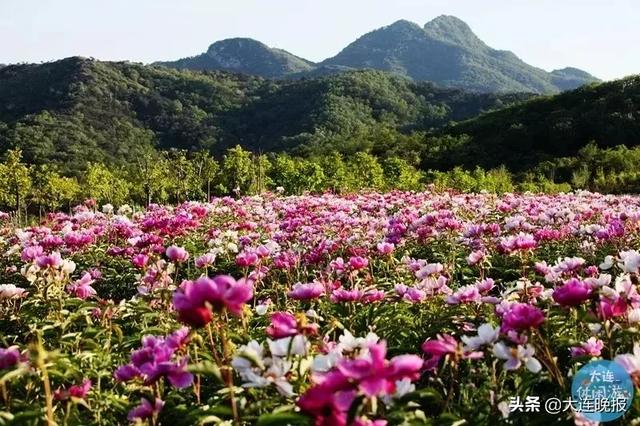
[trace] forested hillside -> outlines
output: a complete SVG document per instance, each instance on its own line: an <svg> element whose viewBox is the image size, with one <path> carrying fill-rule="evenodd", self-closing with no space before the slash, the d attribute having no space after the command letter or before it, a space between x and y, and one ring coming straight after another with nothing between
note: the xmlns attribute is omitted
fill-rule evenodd
<svg viewBox="0 0 640 426"><path fill-rule="evenodd" d="M291 150L300 153L322 152L328 148L345 153L366 150L379 153L404 152L414 158L423 145L424 132L452 121L472 117L483 111L501 107L531 95L510 95L472 94L450 89L440 89L428 83L418 83L376 71L359 71L309 79L281 82L221 72L191 72L127 63L100 62L76 57L39 65L14 65L0 69L0 144L3 152L10 148L21 148L27 163L59 165L65 173L79 173L90 160L117 166L128 165L147 148L167 149L208 150L219 156L228 148L239 144L245 148L261 152ZM412 146L416 149L406 153L407 146Z"/></svg>
<svg viewBox="0 0 640 426"><path fill-rule="evenodd" d="M505 163L511 170L522 171L545 161L552 161L559 157L573 156L590 142L601 148L609 148L621 145L631 147L640 144L640 75L624 79L585 87L551 97L540 97L449 126L443 130L442 149L437 155L433 155L426 160L430 166L444 168L460 165L468 167L479 166L491 168Z"/></svg>

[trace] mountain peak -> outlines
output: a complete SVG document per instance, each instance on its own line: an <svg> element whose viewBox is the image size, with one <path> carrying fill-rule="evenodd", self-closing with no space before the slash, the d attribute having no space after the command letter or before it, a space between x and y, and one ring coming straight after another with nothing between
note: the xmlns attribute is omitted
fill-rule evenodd
<svg viewBox="0 0 640 426"><path fill-rule="evenodd" d="M217 41L209 46L207 53L209 54L224 50L227 48L242 49L258 49L269 50L270 48L266 45L261 42L251 38L243 38L240 37L236 38L231 38Z"/></svg>
<svg viewBox="0 0 640 426"><path fill-rule="evenodd" d="M400 19L391 24L386 27L382 27L384 28L391 29L400 29L417 30L415 29L421 30L421 27L417 24L411 21L403 19Z"/></svg>
<svg viewBox="0 0 640 426"><path fill-rule="evenodd" d="M431 37L441 41L457 45L469 49L474 50L478 49L485 50L488 48L485 43L480 40L471 29L468 24L455 16L445 15L441 15L425 24L424 31Z"/></svg>
<svg viewBox="0 0 640 426"><path fill-rule="evenodd" d="M289 74L310 71L314 64L281 49L272 48L259 41L249 38L229 38L211 44L205 53L192 57L169 62L159 62L158 64L181 69L212 70L222 70L257 75L269 78L280 78Z"/></svg>

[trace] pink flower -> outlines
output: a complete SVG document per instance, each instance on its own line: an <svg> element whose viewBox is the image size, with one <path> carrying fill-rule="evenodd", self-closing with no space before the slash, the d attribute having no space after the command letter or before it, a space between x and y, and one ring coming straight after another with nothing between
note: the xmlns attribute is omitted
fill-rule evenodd
<svg viewBox="0 0 640 426"><path fill-rule="evenodd" d="M43 249L41 246L37 245L36 246L32 246L26 247L22 250L21 256L21 260L24 262L30 262L41 256L43 253Z"/></svg>
<svg viewBox="0 0 640 426"><path fill-rule="evenodd" d="M230 276L220 275L214 278L200 277L196 282L184 281L180 289L174 293L173 304L181 321L194 327L202 327L212 320L212 310L217 311L227 310L237 316L241 315L245 303L253 297L253 287L252 283L243 279L237 281Z"/></svg>
<svg viewBox="0 0 640 426"><path fill-rule="evenodd" d="M287 312L274 312L271 317L271 324L267 327L266 332L271 338L276 339L292 336L298 334L296 317Z"/></svg>
<svg viewBox="0 0 640 426"><path fill-rule="evenodd" d="M156 415L163 409L164 403L160 398L156 398L153 404L146 399L142 397L140 405L132 409L128 414L128 420L133 422L138 420L142 421L152 417Z"/></svg>
<svg viewBox="0 0 640 426"><path fill-rule="evenodd" d="M422 351L429 356L424 364L425 369L430 370L435 370L443 357L448 354L456 354L458 347L458 343L453 336L447 334L442 335L438 335L435 340L426 340L422 345Z"/></svg>
<svg viewBox="0 0 640 426"><path fill-rule="evenodd" d="M142 269L146 266L149 260L149 258L145 253L140 253L133 256L132 260L132 264L137 268Z"/></svg>
<svg viewBox="0 0 640 426"><path fill-rule="evenodd" d="M590 298L592 291L592 287L586 283L576 278L572 278L562 285L556 288L552 296L557 303L563 306L577 306Z"/></svg>
<svg viewBox="0 0 640 426"><path fill-rule="evenodd" d="M587 341L580 344L580 346L570 348L571 355L572 357L591 356L600 356L602 350L604 346L603 342L595 337L590 337Z"/></svg>
<svg viewBox="0 0 640 426"><path fill-rule="evenodd" d="M290 298L298 300L305 300L314 299L319 297L325 293L325 288L323 284L316 282L312 282L304 284L300 283L296 283L291 291L287 294Z"/></svg>
<svg viewBox="0 0 640 426"><path fill-rule="evenodd" d="M7 348L0 348L0 370L8 369L18 364L21 360L21 355L19 351L17 346L12 346Z"/></svg>
<svg viewBox="0 0 640 426"><path fill-rule="evenodd" d="M84 399L88 393L92 386L91 380L87 379L82 382L82 385L72 385L68 390L64 389L59 389L55 391L53 396L55 400L62 401L68 400L69 398L73 398Z"/></svg>
<svg viewBox="0 0 640 426"><path fill-rule="evenodd" d="M379 253L385 255L391 254L394 250L396 246L392 243L386 242L379 242L376 247Z"/></svg>
<svg viewBox="0 0 640 426"><path fill-rule="evenodd" d="M184 248L173 245L166 248L166 254L167 258L174 262L182 263L187 261L189 258L189 254Z"/></svg>
<svg viewBox="0 0 640 426"><path fill-rule="evenodd" d="M236 264L241 267L245 267L252 266L258 264L259 258L257 254L253 252L246 252L246 251L241 253L236 256Z"/></svg>
<svg viewBox="0 0 640 426"><path fill-rule="evenodd" d="M486 255L486 253L482 250L478 250L469 254L466 259L469 266L470 265L475 265L481 262L485 259Z"/></svg>
<svg viewBox="0 0 640 426"><path fill-rule="evenodd" d="M495 282L492 278L487 278L477 282L475 285L481 294L485 294L492 290L495 286Z"/></svg>
<svg viewBox="0 0 640 426"><path fill-rule="evenodd" d="M472 303L476 303L480 302L481 298L480 292L477 287L473 285L469 285L460 288L454 293L446 298L446 302L449 304Z"/></svg>
<svg viewBox="0 0 640 426"><path fill-rule="evenodd" d="M36 258L36 264L41 268L56 268L62 265L63 260L59 252L54 252L48 255L43 255Z"/></svg>
<svg viewBox="0 0 640 426"><path fill-rule="evenodd" d="M271 324L267 327L266 332L271 338L276 339L293 336L300 334L315 334L318 328L317 324L307 323L306 317L302 317L301 321L298 321L295 316L287 312L274 312L271 317Z"/></svg>
<svg viewBox="0 0 640 426"><path fill-rule="evenodd" d="M350 267L354 270L358 270L366 268L368 265L368 261L366 258L359 256L354 256L349 259L348 263Z"/></svg>
<svg viewBox="0 0 640 426"><path fill-rule="evenodd" d="M511 330L522 331L531 328L536 328L544 322L545 318L541 310L533 306L526 303L514 303L504 314L502 320L502 331L507 332Z"/></svg>
<svg viewBox="0 0 640 426"><path fill-rule="evenodd" d="M82 299L86 299L92 297L96 295L96 291L91 285L94 281L90 273L86 271L81 278L81 279L76 281L72 284L67 286L67 291L74 296Z"/></svg>
<svg viewBox="0 0 640 426"><path fill-rule="evenodd" d="M333 291L329 299L334 303L347 302L351 302L360 301L363 295L362 291L355 289L351 290L347 290L343 288L340 288Z"/></svg>
<svg viewBox="0 0 640 426"><path fill-rule="evenodd" d="M211 253L205 253L197 258L195 261L195 266L198 268L205 268L211 266L215 262L216 258L215 254Z"/></svg>

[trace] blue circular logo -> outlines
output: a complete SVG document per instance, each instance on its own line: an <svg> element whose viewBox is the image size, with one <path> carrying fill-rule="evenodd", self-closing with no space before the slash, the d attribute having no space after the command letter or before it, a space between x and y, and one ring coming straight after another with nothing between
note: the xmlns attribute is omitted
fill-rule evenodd
<svg viewBox="0 0 640 426"><path fill-rule="evenodd" d="M634 394L634 387L630 375L624 370L622 366L614 362L605 360L599 360L588 363L579 370L574 377L572 384L572 398L573 408L589 420L603 422L614 420L624 415L631 406Z"/></svg>

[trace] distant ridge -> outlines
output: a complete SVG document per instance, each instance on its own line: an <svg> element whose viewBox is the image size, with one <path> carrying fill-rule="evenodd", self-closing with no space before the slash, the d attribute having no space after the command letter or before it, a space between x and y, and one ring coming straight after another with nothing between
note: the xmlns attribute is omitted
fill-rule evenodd
<svg viewBox="0 0 640 426"><path fill-rule="evenodd" d="M442 15L422 26L406 20L401 20L363 35L343 49L339 54L316 64L280 49L271 48L260 42L249 38L234 38L216 42L203 54L174 61L161 62L157 64L179 69L206 70L222 70L278 79L297 78L330 74L355 69L375 69L394 73L419 81L430 81L444 87L461 88L469 91L502 93L507 92L528 92L542 94L551 94L576 88L600 80L584 71L570 67L550 72L527 64L511 52L491 48L478 38L465 22L453 16Z"/></svg>

